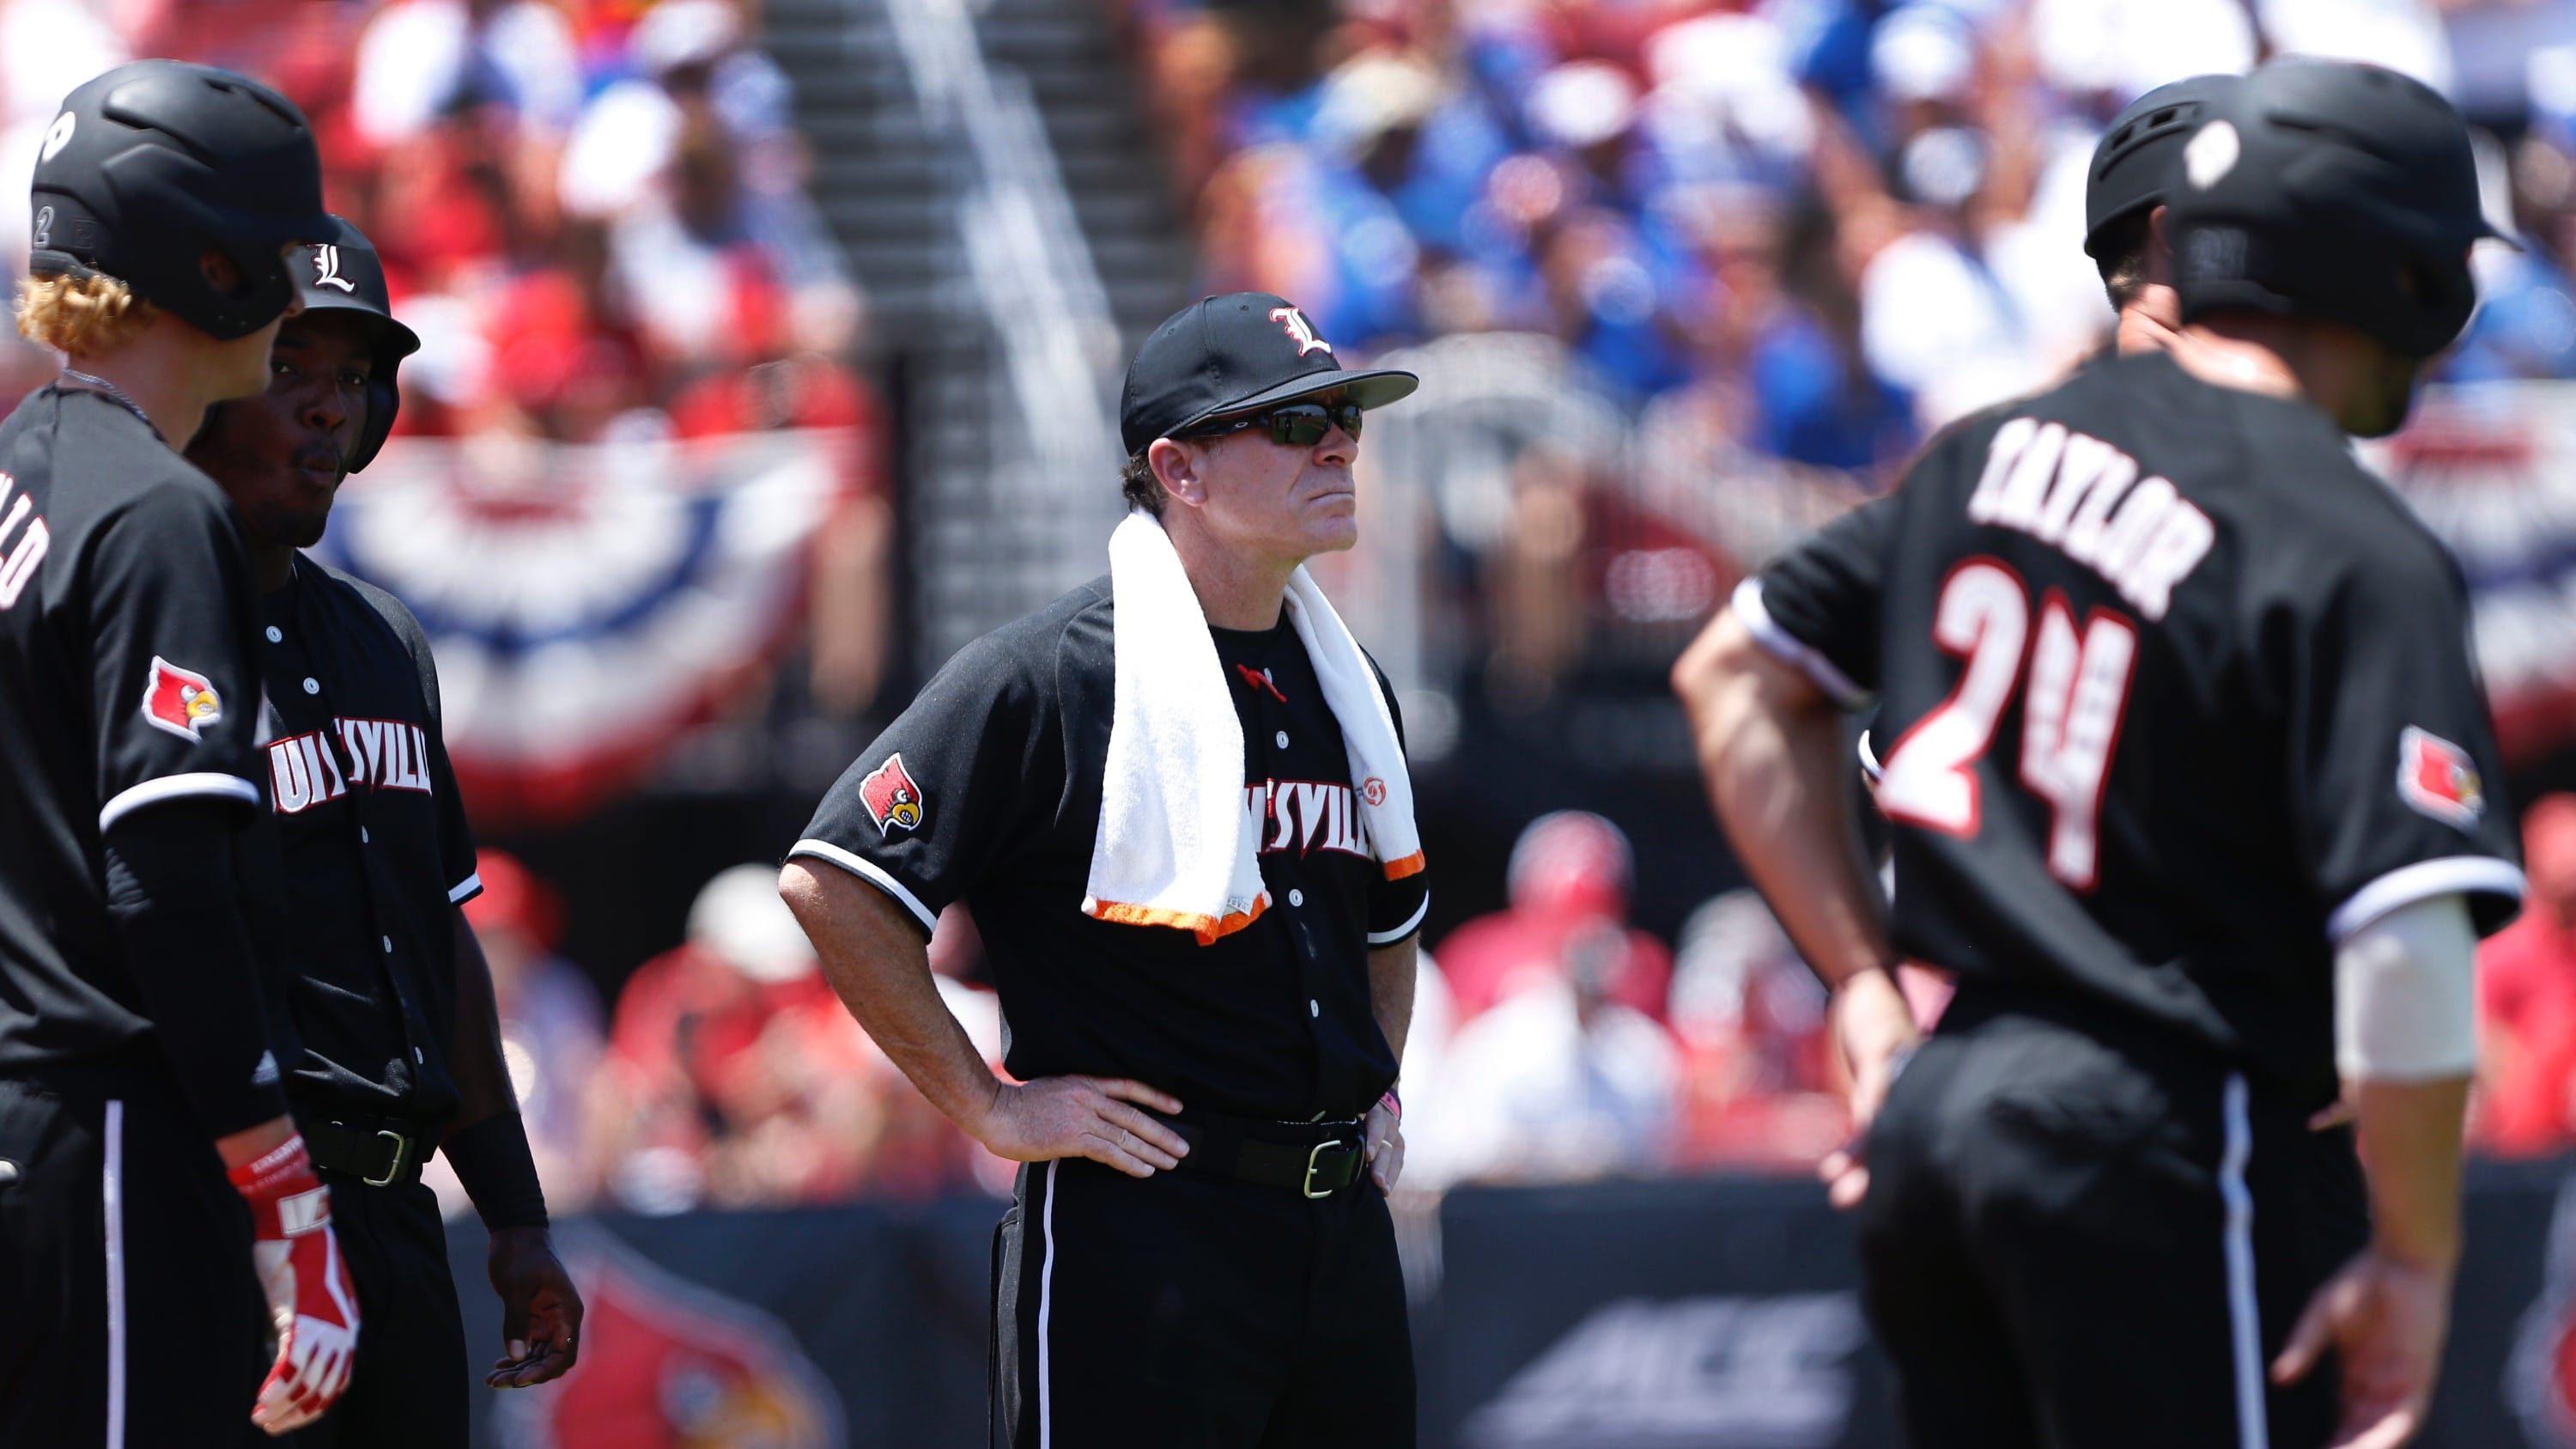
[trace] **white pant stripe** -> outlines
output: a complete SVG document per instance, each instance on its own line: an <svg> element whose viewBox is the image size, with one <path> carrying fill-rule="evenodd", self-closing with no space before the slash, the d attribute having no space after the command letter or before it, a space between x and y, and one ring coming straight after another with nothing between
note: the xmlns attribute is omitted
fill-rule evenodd
<svg viewBox="0 0 2576 1449"><path fill-rule="evenodd" d="M2218 1180L2225 1209L2224 1238L2232 1354L2240 1449L2268 1449L2268 1425L2261 1357L2261 1341L2251 1230L2255 1206L2244 1176L2252 1147L2247 1082L2242 1074L2230 1074L2224 1088L2224 1153Z"/></svg>
<svg viewBox="0 0 2576 1449"><path fill-rule="evenodd" d="M106 1290L107 1365L106 1449L123 1449L125 1434L127 1355L127 1333L123 1218L122 1147L123 1101L109 1100L105 1112L102 1188Z"/></svg>
<svg viewBox="0 0 2576 1449"><path fill-rule="evenodd" d="M1049 1328L1052 1278L1055 1256L1052 1228L1057 1189L1057 1160L1049 1160L1044 1167L1044 1205L1042 1211L1042 1242L1041 1291L1036 1325L1037 1351L1038 1449L1052 1449Z"/></svg>

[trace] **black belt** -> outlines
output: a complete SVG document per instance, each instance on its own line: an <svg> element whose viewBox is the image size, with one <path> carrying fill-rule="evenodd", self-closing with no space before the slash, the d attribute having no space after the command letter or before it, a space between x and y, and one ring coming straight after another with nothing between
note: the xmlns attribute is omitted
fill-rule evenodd
<svg viewBox="0 0 2576 1449"><path fill-rule="evenodd" d="M428 1130L415 1123L385 1119L347 1117L336 1119L299 1120L299 1126L316 1169L356 1179L368 1186L406 1186L419 1181L423 1157L437 1145Z"/></svg>
<svg viewBox="0 0 2576 1449"><path fill-rule="evenodd" d="M1189 1142L1191 1150L1180 1159L1181 1170L1298 1191L1309 1199L1328 1199L1359 1180L1366 1164L1362 1123L1356 1119L1285 1122L1192 1111L1177 1118L1157 1116Z"/></svg>

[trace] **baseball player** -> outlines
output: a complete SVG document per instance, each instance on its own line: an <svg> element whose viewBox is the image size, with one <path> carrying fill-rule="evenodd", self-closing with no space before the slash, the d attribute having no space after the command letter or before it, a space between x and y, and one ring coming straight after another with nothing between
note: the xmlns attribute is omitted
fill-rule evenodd
<svg viewBox="0 0 2576 1449"><path fill-rule="evenodd" d="M2124 353L2165 346L2181 327L2180 305L2173 286L2171 254L2161 226L2168 188L2178 174L2179 153L2208 111L2235 88L2237 76L2212 74L2186 78L2151 90L2127 106L2102 134L2087 170L2085 251L2095 262L2118 318L2115 350Z"/></svg>
<svg viewBox="0 0 2576 1449"><path fill-rule="evenodd" d="M1944 1446L2395 1446L2420 1425L2438 1361L2459 1234L2457 1176L2464 1093L2474 1058L2471 977L2475 940L2513 915L2523 884L2485 703L2466 651L2466 593L2441 545L2349 454L2345 436L2394 430L2425 360L2458 335L2475 301L2467 255L2485 226L2465 126L2436 92L2391 71L2311 61L2249 76L2190 135L2168 204L2183 328L2166 348L2098 362L2053 391L1973 417L1930 445L1897 492L1854 511L1749 580L1675 668L1719 815L1748 870L1828 984L1866 1146L1834 1185L1858 1209L1867 1309L1897 1368L1914 1444ZM1889 923L1853 852L1837 713L1874 697L1897 869ZM1901 956L1954 970L1958 995L1919 1048L1890 971ZM2311 1128L2341 1077L2371 1152L2358 1160L2350 1127Z"/></svg>
<svg viewBox="0 0 2576 1449"><path fill-rule="evenodd" d="M1133 358L1121 410L1130 515L1111 542L1112 573L963 649L828 793L783 871L782 886L850 1010L933 1103L994 1153L1025 1163L996 1247L994 1442L1017 1449L1099 1446L1412 1445L1416 1414L1406 1308L1385 1192L1402 1167L1394 1082L1410 1014L1416 935L1429 902L1389 692L1299 566L1357 538L1352 472L1365 411L1411 393L1410 373L1344 370L1301 312L1279 297L1249 293L1204 299L1164 322ZM935 992L924 946L942 907L970 902L1009 1022L1008 1081L996 1079ZM1169 870L1213 885L1132 890ZM1203 829L1163 831L1162 805Z"/></svg>
<svg viewBox="0 0 2576 1449"><path fill-rule="evenodd" d="M260 933L274 952L271 1007L289 1101L320 1176L334 1191L341 1245L366 1320L356 1348L356 1385L317 1423L293 1436L296 1445L461 1447L469 1434L463 1335L438 1206L419 1173L429 1151L444 1151L488 1227L488 1273L503 1303L505 1356L485 1380L496 1388L544 1383L573 1365L582 1303L550 1246L545 1203L501 1052L489 970L459 906L480 890L472 844L443 745L436 670L420 625L391 594L316 563L298 550L319 541L341 480L374 459L397 415L397 367L420 343L391 313L384 270L370 242L336 217L330 235L290 258L302 310L279 328L266 392L215 407L187 454L232 500L242 521L261 626L257 660L266 713L264 777L272 827L254 860L252 900L276 907Z"/></svg>
<svg viewBox="0 0 2576 1449"><path fill-rule="evenodd" d="M16 1445L213 1445L239 1438L245 1418L274 1434L312 1420L344 1387L359 1318L331 1226L331 1202L290 1119L263 1013L259 960L243 912L238 837L262 798L253 602L239 526L221 491L178 455L211 404L265 387L272 336L295 299L282 249L324 234L318 155L306 120L285 97L229 71L147 60L112 70L73 91L44 137L33 178L30 274L18 291L19 330L68 357L63 373L0 423L0 780L0 1303L0 1442ZM263 1384L263 1301L278 1343Z"/></svg>

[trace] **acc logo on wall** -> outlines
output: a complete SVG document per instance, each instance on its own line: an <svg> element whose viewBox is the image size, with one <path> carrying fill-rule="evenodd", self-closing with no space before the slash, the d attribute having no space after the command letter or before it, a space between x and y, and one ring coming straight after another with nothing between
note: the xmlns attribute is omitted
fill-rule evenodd
<svg viewBox="0 0 2576 1449"><path fill-rule="evenodd" d="M585 1303L584 1340L577 1366L557 1383L495 1396L492 1427L502 1449L845 1449L846 1433L839 1397L790 1332L769 1314L663 1269L604 1231L568 1225L557 1237L567 1269L581 1286Z"/></svg>
<svg viewBox="0 0 2576 1449"><path fill-rule="evenodd" d="M1833 1292L1759 1297L1696 1297L1662 1302L1629 1298L1600 1307L1513 1377L1463 1424L1459 1442L1468 1449L1599 1449L1603 1446L1758 1446L1762 1449L1830 1449L1844 1440L1857 1391L1851 1357L1866 1338L1856 1294Z"/></svg>

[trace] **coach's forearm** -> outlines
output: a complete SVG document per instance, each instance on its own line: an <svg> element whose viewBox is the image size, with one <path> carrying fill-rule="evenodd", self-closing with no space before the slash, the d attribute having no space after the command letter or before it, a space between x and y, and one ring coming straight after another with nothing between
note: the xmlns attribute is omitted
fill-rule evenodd
<svg viewBox="0 0 2576 1449"><path fill-rule="evenodd" d="M2354 1091L2357 1121L2372 1210L2374 1246L2383 1256L2448 1272L2460 1252L2460 1184L2463 1125L2470 1079L2460 1077L2422 1082L2360 1081Z"/></svg>
<svg viewBox="0 0 2576 1449"><path fill-rule="evenodd" d="M1392 945L1369 950L1368 965L1373 1013L1391 1051L1401 1064L1413 1010L1419 939L1418 934Z"/></svg>
<svg viewBox="0 0 2576 1449"><path fill-rule="evenodd" d="M780 892L813 943L825 977L857 1021L922 1094L947 1117L974 1136L991 1108L1000 1083L938 992L921 933L884 892L835 867L795 859L781 870Z"/></svg>
<svg viewBox="0 0 2576 1449"><path fill-rule="evenodd" d="M1798 671L1767 653L1728 611L1722 612L1674 665L1673 687L1683 702L1710 799L1734 852L1802 955L1828 984L1837 987L1863 972L1892 970L1894 962L1877 885L1869 878L1847 810L1848 774L1839 708Z"/></svg>

